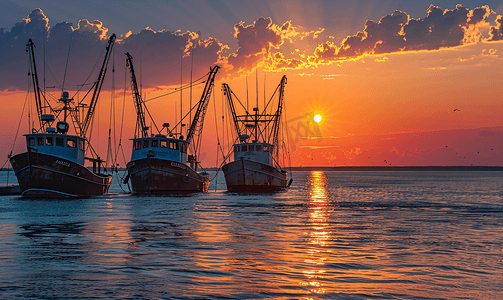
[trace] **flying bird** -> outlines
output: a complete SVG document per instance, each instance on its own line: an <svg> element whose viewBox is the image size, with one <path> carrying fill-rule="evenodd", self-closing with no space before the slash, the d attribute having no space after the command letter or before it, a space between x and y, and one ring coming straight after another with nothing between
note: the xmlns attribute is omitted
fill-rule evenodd
<svg viewBox="0 0 503 300"><path fill-rule="evenodd" d="M452 111L456 112L457 111L461 111L459 109L455 109Z"/></svg>

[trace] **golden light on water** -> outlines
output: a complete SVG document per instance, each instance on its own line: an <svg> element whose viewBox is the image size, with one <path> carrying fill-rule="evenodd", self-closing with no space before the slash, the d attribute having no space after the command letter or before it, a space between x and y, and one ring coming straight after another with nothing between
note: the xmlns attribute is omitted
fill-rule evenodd
<svg viewBox="0 0 503 300"><path fill-rule="evenodd" d="M310 199L311 209L310 218L311 224L310 239L309 243L311 246L308 250L307 257L304 262L312 267L302 273L308 280L304 284L311 287L310 293L317 294L327 293L322 280L325 276L326 270L324 266L329 256L331 251L326 248L331 238L328 221L329 216L327 183L328 184L325 172L315 171L310 173ZM316 120L316 115L314 119Z"/></svg>

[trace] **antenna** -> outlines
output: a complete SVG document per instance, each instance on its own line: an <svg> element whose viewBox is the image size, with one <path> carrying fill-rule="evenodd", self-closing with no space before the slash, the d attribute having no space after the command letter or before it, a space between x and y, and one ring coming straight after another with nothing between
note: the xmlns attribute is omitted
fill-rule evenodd
<svg viewBox="0 0 503 300"><path fill-rule="evenodd" d="M62 92L64 91L64 87L66 79L66 75L68 67L68 63L70 54L72 38L73 34L73 30L70 36L70 41L68 51L67 58L66 62L64 75L62 87ZM45 78L44 79L45 81Z"/></svg>
<svg viewBox="0 0 503 300"><path fill-rule="evenodd" d="M183 90L183 47L181 50L180 73L180 122L182 122L183 118L182 114L183 108L183 100L182 96ZM180 134L182 134L182 127L180 127Z"/></svg>
<svg viewBox="0 0 503 300"><path fill-rule="evenodd" d="M258 66L256 69L256 107L258 110L258 97L259 99L258 92Z"/></svg>
<svg viewBox="0 0 503 300"><path fill-rule="evenodd" d="M192 93L193 77L192 79L193 71L193 66L194 48L194 42L192 45L191 60L190 77L190 110L190 114L189 119L191 123L192 120Z"/></svg>

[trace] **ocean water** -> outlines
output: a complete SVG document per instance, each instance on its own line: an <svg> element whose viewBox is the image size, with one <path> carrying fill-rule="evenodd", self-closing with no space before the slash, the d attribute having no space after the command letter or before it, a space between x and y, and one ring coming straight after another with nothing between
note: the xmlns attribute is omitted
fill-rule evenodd
<svg viewBox="0 0 503 300"><path fill-rule="evenodd" d="M123 192L115 178L108 196L77 200L25 199L15 196L0 196L0 299L7 299L263 299L503 299L503 172L328 172L293 172L294 182L289 190L273 194L247 195L226 193L224 178L220 173L210 186L211 192L177 197L153 196L132 196ZM6 180L6 172L2 172L0 179Z"/></svg>

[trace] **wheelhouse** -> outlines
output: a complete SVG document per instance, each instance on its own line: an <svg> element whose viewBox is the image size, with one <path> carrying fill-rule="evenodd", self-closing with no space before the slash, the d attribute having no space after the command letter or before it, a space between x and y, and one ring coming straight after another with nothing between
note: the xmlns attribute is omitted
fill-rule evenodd
<svg viewBox="0 0 503 300"><path fill-rule="evenodd" d="M268 164L272 164L272 158L271 154L273 150L273 145L266 143L243 143L239 144L234 144L234 160L240 160L242 157L259 162Z"/></svg>
<svg viewBox="0 0 503 300"><path fill-rule="evenodd" d="M37 153L46 154L60 157L82 165L84 164L86 144L86 140L78 136L59 134L49 130L45 133L34 133L25 135L27 147L32 149L36 149Z"/></svg>
<svg viewBox="0 0 503 300"><path fill-rule="evenodd" d="M158 135L150 137L133 139L133 148L131 161L142 159L148 156L152 156L159 159L169 160L186 164L187 162L187 143L185 140L172 138L168 138L164 135Z"/></svg>

